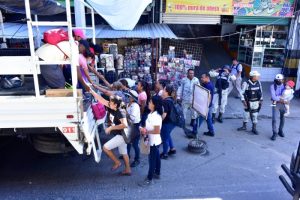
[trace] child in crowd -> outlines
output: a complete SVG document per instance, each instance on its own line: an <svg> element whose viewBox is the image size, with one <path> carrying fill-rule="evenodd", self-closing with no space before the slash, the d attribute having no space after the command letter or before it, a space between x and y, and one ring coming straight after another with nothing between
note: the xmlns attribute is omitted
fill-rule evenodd
<svg viewBox="0 0 300 200"><path fill-rule="evenodd" d="M294 91L293 89L295 85L295 83L294 82L290 80L291 81L287 81L285 85L285 88L280 99L284 101L286 101L289 103L285 104L286 111L285 114L285 116L288 116L290 113L290 106L289 104L290 102L293 98ZM276 106L276 101L273 101L272 106Z"/></svg>

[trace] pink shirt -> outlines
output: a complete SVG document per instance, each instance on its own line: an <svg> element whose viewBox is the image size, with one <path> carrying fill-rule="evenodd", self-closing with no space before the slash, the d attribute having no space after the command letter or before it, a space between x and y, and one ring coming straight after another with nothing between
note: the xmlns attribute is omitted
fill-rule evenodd
<svg viewBox="0 0 300 200"><path fill-rule="evenodd" d="M85 57L83 56L85 55L80 54L79 57L79 64L81 68L86 69L88 68L87 63L87 61Z"/></svg>
<svg viewBox="0 0 300 200"><path fill-rule="evenodd" d="M144 91L138 94L138 104L141 105L142 105L142 101L147 101L147 95L145 91Z"/></svg>
<svg viewBox="0 0 300 200"><path fill-rule="evenodd" d="M79 60L80 70L83 78L85 82L88 82L88 80L84 72L84 69L88 69L87 62L86 58L81 54L79 56Z"/></svg>

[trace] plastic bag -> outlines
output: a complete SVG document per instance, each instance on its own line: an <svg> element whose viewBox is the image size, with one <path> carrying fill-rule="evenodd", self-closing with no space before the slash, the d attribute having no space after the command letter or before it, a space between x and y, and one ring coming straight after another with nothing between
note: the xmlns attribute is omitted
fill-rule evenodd
<svg viewBox="0 0 300 200"><path fill-rule="evenodd" d="M5 77L3 78L2 79L0 85L2 88L7 89L17 88L23 86L23 81L18 77L13 77L11 78Z"/></svg>

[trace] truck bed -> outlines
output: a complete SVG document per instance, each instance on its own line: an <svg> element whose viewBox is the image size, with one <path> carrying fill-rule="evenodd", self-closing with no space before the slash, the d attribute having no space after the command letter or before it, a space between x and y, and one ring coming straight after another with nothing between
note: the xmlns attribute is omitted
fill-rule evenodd
<svg viewBox="0 0 300 200"><path fill-rule="evenodd" d="M15 88L9 89L5 89L0 87L0 96L35 96L35 92L34 85L33 77L31 76L25 76L24 81L24 83L22 87ZM46 90L48 88L45 84L41 84L40 82L40 95L44 95Z"/></svg>

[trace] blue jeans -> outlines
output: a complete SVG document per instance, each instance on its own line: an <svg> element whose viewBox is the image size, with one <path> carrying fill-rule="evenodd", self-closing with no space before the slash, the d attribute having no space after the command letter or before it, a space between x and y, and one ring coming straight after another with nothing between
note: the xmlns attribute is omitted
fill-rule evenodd
<svg viewBox="0 0 300 200"><path fill-rule="evenodd" d="M207 127L209 131L209 132L214 133L214 129L212 119L212 112L213 108L211 107L209 107L209 110L206 122L207 122ZM196 134L197 134L197 130L198 126L200 127L202 123L205 119L204 117L200 116L195 122L193 126L193 133Z"/></svg>
<svg viewBox="0 0 300 200"><path fill-rule="evenodd" d="M163 154L167 154L170 147L170 149L173 149L174 147L173 142L171 137L171 133L172 131L175 127L175 125L171 123L163 123L162 126L161 131L161 135L163 146Z"/></svg>
<svg viewBox="0 0 300 200"><path fill-rule="evenodd" d="M147 175L148 180L152 180L153 176L154 173L158 175L160 175L161 163L159 151L159 145L157 146L153 145L155 146L150 146L149 162L149 166L148 177Z"/></svg>
<svg viewBox="0 0 300 200"><path fill-rule="evenodd" d="M272 107L272 130L273 132L277 132L277 122L278 115L280 116L279 119L280 123L279 121L279 129L278 131L281 132L282 132L284 127L285 121L285 115L284 117L285 112L285 108L284 104L279 103L274 107Z"/></svg>
<svg viewBox="0 0 300 200"><path fill-rule="evenodd" d="M127 150L129 156L130 154L131 147L132 145L135 152L135 156L134 160L137 161L139 161L140 157L140 151L139 144L140 138L139 123L138 124L134 124L133 126L134 130L132 131L135 131L135 136L132 141L132 143L128 144L127 145Z"/></svg>

